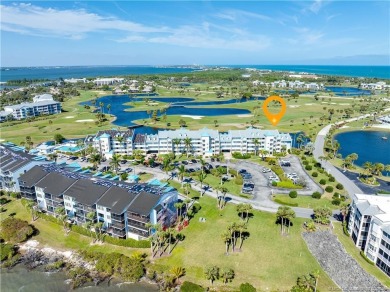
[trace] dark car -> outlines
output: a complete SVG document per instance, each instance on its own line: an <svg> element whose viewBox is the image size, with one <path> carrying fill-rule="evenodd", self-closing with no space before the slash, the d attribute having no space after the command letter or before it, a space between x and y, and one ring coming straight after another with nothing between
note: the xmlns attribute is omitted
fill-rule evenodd
<svg viewBox="0 0 390 292"><path fill-rule="evenodd" d="M183 162L182 160L182 164L187 165L188 165L188 162L184 160Z"/></svg>
<svg viewBox="0 0 390 292"><path fill-rule="evenodd" d="M191 168L187 170L191 173L195 172L195 169Z"/></svg>
<svg viewBox="0 0 390 292"><path fill-rule="evenodd" d="M214 162L216 160L213 158L211 158L211 162Z"/></svg>
<svg viewBox="0 0 390 292"><path fill-rule="evenodd" d="M130 168L127 168L123 171L128 172L130 172L134 169Z"/></svg>
<svg viewBox="0 0 390 292"><path fill-rule="evenodd" d="M192 159L191 162L193 163L197 163L197 160L196 159Z"/></svg>
<svg viewBox="0 0 390 292"><path fill-rule="evenodd" d="M121 164L126 164L127 162L127 160L121 160Z"/></svg>

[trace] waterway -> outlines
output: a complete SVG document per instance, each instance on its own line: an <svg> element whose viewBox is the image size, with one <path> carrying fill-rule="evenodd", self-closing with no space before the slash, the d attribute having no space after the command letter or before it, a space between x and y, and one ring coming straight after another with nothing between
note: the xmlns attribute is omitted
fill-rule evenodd
<svg viewBox="0 0 390 292"><path fill-rule="evenodd" d="M10 270L2 269L1 272L0 290L6 292L17 292L21 291L26 292L64 292L71 291L71 286L66 282L67 278L64 272L52 273L43 272L38 269L28 270L22 265L18 265ZM158 291L157 286L144 283L120 283L111 281L111 283L104 282L97 286L88 286L80 288L77 290L94 291L123 292L127 291L138 292L153 292Z"/></svg>
<svg viewBox="0 0 390 292"><path fill-rule="evenodd" d="M340 87L326 86L325 89L332 92L337 96L347 96L345 97L352 96L356 96L371 95L371 91L370 90L366 90L354 87Z"/></svg>
<svg viewBox="0 0 390 292"><path fill-rule="evenodd" d="M343 158L352 153L358 153L358 160L354 163L361 166L368 161L374 163L379 162L385 164L390 164L390 131L352 131L341 133L336 135L334 139L340 143L340 148L339 152ZM383 139L385 136L387 140Z"/></svg>

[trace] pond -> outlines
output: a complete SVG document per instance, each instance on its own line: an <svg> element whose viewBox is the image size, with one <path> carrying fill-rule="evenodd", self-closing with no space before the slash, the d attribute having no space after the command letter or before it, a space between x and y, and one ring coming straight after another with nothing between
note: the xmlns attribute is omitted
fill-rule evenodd
<svg viewBox="0 0 390 292"><path fill-rule="evenodd" d="M367 95L371 95L371 91L369 90L365 90L353 87L342 87L330 86L326 86L325 89L332 92L337 96L356 96Z"/></svg>

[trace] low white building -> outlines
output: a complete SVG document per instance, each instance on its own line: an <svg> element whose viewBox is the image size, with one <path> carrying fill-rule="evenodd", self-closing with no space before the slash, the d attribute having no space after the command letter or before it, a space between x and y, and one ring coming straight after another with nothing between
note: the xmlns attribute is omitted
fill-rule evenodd
<svg viewBox="0 0 390 292"><path fill-rule="evenodd" d="M120 84L124 82L124 78L98 78L100 79L95 79L94 82L97 86L110 85L116 84Z"/></svg>
<svg viewBox="0 0 390 292"><path fill-rule="evenodd" d="M390 196L383 196L360 194L355 194L352 198L351 210L349 215L348 230L352 239L357 247L364 251L364 254L378 267L386 274L390 276Z"/></svg>

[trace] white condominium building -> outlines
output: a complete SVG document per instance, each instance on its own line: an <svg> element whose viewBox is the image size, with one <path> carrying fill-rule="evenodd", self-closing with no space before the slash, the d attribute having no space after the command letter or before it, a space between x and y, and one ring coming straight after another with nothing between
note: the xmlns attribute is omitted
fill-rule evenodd
<svg viewBox="0 0 390 292"><path fill-rule="evenodd" d="M348 228L349 232L356 246L363 250L365 255L378 267L386 274L390 277L390 196L384 196L368 195L360 194L354 194L349 217Z"/></svg>
<svg viewBox="0 0 390 292"><path fill-rule="evenodd" d="M114 154L132 154L133 150L141 150L146 153L157 153L164 154L173 152L178 153L188 152L197 155L209 156L225 152L236 152L247 153L261 150L265 150L272 153L290 149L292 145L292 139L290 135L282 133L276 130L261 130L253 128L249 128L244 130L231 130L227 132L218 132L220 131L205 128L200 130L189 130L182 128L177 130L162 130L155 134L147 134L137 133L133 130L121 131L115 130L99 131L96 136L90 136L86 138L85 142L91 145L106 157L110 157Z"/></svg>
<svg viewBox="0 0 390 292"><path fill-rule="evenodd" d="M16 105L12 105L4 106L4 111L0 112L0 122L5 120L7 116L12 116L13 119L19 120L24 119L29 117L33 117L41 115L45 115L56 114L61 113L61 103L53 100L53 96L50 94L44 94L33 97L33 102L27 103L21 103Z"/></svg>

